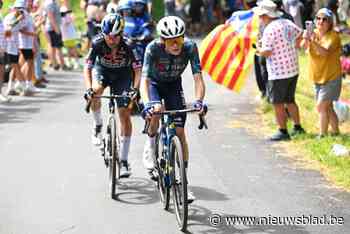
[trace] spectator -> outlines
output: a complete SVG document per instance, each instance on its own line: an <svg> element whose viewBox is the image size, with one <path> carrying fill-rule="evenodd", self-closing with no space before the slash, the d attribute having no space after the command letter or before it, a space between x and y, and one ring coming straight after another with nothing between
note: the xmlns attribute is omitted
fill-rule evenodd
<svg viewBox="0 0 350 234"><path fill-rule="evenodd" d="M290 14L293 18L294 23L300 28L303 28L302 17L303 5L301 1L299 0L286 0L284 6L285 11Z"/></svg>
<svg viewBox="0 0 350 234"><path fill-rule="evenodd" d="M40 49L40 41L39 36L34 37L34 44L33 48L34 52L34 73L35 79L34 86L38 88L43 88L47 87L43 84L48 82L44 76L42 68L42 57ZM34 19L34 23L36 35L40 34L41 29L40 31L42 25L44 24L45 20L44 14L41 7L40 6L40 0L35 0L33 3L32 11L32 15Z"/></svg>
<svg viewBox="0 0 350 234"><path fill-rule="evenodd" d="M190 10L189 10L191 21L191 34L196 37L201 35L201 9L203 6L203 1L201 0L190 0Z"/></svg>
<svg viewBox="0 0 350 234"><path fill-rule="evenodd" d="M8 15L4 19L5 36L6 48L6 62L11 66L11 70L8 85L8 89L7 91L8 95L17 95L15 94L25 95L27 94L25 88L25 79L20 69L19 62L19 53L18 49L19 43L19 30L23 28L23 23L24 13L19 4L16 8L16 1L10 11ZM16 79L16 83L14 83Z"/></svg>
<svg viewBox="0 0 350 234"><path fill-rule="evenodd" d="M339 34L333 30L333 15L332 11L326 8L321 8L316 15L316 28L312 33L304 32L303 36L304 38L303 42L305 48L307 48L308 56L308 67L309 75L315 86L317 104L317 108L319 115L319 125L320 129L319 138L325 136L328 132L329 124L332 130L332 134L339 134L339 122L336 114L334 110L332 102L338 100L341 90L342 77L340 60L341 50L341 42Z"/></svg>
<svg viewBox="0 0 350 234"><path fill-rule="evenodd" d="M263 0L256 5L258 5L254 10L259 17L259 21L265 26L261 42L261 46L258 45L257 52L260 56L266 57L267 68L268 72L268 95L269 101L273 104L276 118L279 129L277 133L269 139L273 141L288 140L290 136L287 129L287 114L285 109L285 105L294 123L293 135L305 132L300 123L299 110L295 100L295 96L298 74L298 57L296 45L301 39L302 30L289 20L281 18L282 13L276 9L277 5L270 0Z"/></svg>
<svg viewBox="0 0 350 234"><path fill-rule="evenodd" d="M22 9L23 13L23 24L19 34L19 48L20 54L19 61L21 68L21 70L25 78L26 82L26 89L28 94L36 91L33 85L32 81L34 74L34 66L33 57L34 59L33 48L34 42L33 38L37 36L34 29L34 24L32 16L29 14L28 10L31 11L32 4L31 0L28 1L24 0L16 0L15 4Z"/></svg>
<svg viewBox="0 0 350 234"><path fill-rule="evenodd" d="M164 0L164 15L167 16L172 16L176 15L175 8L176 10L175 0Z"/></svg>
<svg viewBox="0 0 350 234"><path fill-rule="evenodd" d="M5 55L5 46L4 31L4 27L3 22L1 16L0 18L0 103L2 102L6 102L10 101L10 97L9 99L5 94L2 94L2 89L4 77L4 73ZM2 0L0 0L0 9L1 9L3 4Z"/></svg>
<svg viewBox="0 0 350 234"><path fill-rule="evenodd" d="M62 6L60 10L62 19L61 29L62 33L62 37L64 46L67 48L68 52L68 61L71 65L70 68L77 69L79 69L79 56L77 48L78 42L78 35L75 28L74 23L74 17L71 13L73 12L66 7L67 6Z"/></svg>
<svg viewBox="0 0 350 234"><path fill-rule="evenodd" d="M45 0L44 4L44 8L47 15L47 19L45 23L45 29L49 37L49 41L51 45L52 49L51 48L51 53L49 53L49 58L51 62L51 63L56 70L60 68L60 67L64 70L68 69L67 68L64 63L64 60L62 50L63 44L62 40L62 36L60 28L61 24L61 17L59 5L58 6L57 0ZM57 56L59 61L60 65L57 64L56 56Z"/></svg>

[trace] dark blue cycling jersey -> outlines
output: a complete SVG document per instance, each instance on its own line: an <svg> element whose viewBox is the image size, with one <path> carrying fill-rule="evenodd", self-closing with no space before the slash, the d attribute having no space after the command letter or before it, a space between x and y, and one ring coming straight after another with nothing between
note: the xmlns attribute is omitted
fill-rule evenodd
<svg viewBox="0 0 350 234"><path fill-rule="evenodd" d="M179 55L172 55L166 52L164 44L161 43L159 39L155 39L148 45L146 49L142 71L142 77L145 78L150 79L155 82L172 82L180 78L188 63L190 62L193 74L201 73L201 69L197 46L193 41L186 39L183 46L182 51Z"/></svg>
<svg viewBox="0 0 350 234"><path fill-rule="evenodd" d="M111 48L107 44L102 34L99 34L93 39L91 47L86 58L85 64L87 68L91 69L95 67L97 69L101 70L105 70L113 72L118 72L118 70L123 70L133 68L133 69L142 67L141 59L138 55L136 49L131 46L126 44L126 42L122 39L118 46L118 50L113 54Z"/></svg>

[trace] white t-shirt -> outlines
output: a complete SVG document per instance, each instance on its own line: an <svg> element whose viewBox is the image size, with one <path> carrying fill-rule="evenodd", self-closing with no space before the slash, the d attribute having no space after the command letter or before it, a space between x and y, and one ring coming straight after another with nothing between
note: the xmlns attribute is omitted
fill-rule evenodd
<svg viewBox="0 0 350 234"><path fill-rule="evenodd" d="M299 73L298 56L296 45L296 40L298 36L302 33L302 30L295 25L292 21L285 19L276 19L267 25L263 32L262 43L262 50L265 51L267 50L272 51L272 55L266 58L267 63L268 77L269 80L286 79L295 76Z"/></svg>
<svg viewBox="0 0 350 234"><path fill-rule="evenodd" d="M0 16L0 52L4 52L6 47L6 45L4 35L4 26L2 16Z"/></svg>
<svg viewBox="0 0 350 234"><path fill-rule="evenodd" d="M33 48L33 44L34 38L35 37L27 35L20 33L19 34L19 48L22 49L31 49ZM35 31L33 18L32 17L26 10L24 14L23 24L24 30L28 32L33 32Z"/></svg>
<svg viewBox="0 0 350 234"><path fill-rule="evenodd" d="M62 17L62 22L61 26L62 38L63 41L75 39L78 39L78 36L73 22L72 18L68 13L66 16Z"/></svg>
<svg viewBox="0 0 350 234"><path fill-rule="evenodd" d="M5 37L6 47L6 53L14 55L18 55L19 41L19 30L23 29L24 24L23 23L23 19L21 20L16 19L14 12L10 12L9 14L5 16L4 21L4 29L6 30L10 30L11 32L11 36L7 37Z"/></svg>

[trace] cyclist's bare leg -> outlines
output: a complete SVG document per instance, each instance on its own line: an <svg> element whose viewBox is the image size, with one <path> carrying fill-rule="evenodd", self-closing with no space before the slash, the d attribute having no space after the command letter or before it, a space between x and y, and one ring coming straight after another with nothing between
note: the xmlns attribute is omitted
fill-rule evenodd
<svg viewBox="0 0 350 234"><path fill-rule="evenodd" d="M120 123L120 160L123 161L128 161L128 155L130 146L130 142L132 133L131 111L129 108L118 108L119 117Z"/></svg>
<svg viewBox="0 0 350 234"><path fill-rule="evenodd" d="M188 161L189 153L187 141L185 132L184 128L178 127L176 129L176 134L179 138L181 143L184 159L185 162L189 162ZM186 164L188 163L184 163Z"/></svg>
<svg viewBox="0 0 350 234"><path fill-rule="evenodd" d="M91 104L91 108L93 117L94 125L94 133L92 139L93 144L99 146L97 145L101 145L102 141L101 129L102 129L103 122L101 114L101 100L98 98L93 98ZM104 90L104 87L97 82L98 81L93 80L92 87L96 95L102 95Z"/></svg>

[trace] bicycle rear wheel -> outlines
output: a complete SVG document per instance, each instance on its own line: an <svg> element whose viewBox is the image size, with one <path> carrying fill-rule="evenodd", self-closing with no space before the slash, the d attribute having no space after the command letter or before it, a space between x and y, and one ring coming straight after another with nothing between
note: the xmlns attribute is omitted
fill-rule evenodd
<svg viewBox="0 0 350 234"><path fill-rule="evenodd" d="M156 166L158 174L158 179L157 184L160 196L160 200L164 209L167 210L169 209L170 193L170 188L169 184L167 185L166 186L165 180L166 162L164 158L164 147L162 139L163 134L159 133L156 137Z"/></svg>
<svg viewBox="0 0 350 234"><path fill-rule="evenodd" d="M107 128L108 133L109 153L109 164L108 162L109 168L109 191L111 198L114 198L114 196L116 188L117 180L119 179L120 167L119 162L118 139L116 127L116 121L114 117L110 117L108 122L108 130Z"/></svg>
<svg viewBox="0 0 350 234"><path fill-rule="evenodd" d="M187 227L188 212L187 189L187 180L181 143L178 137L174 136L171 141L170 145L170 149L171 159L173 167L172 180L172 189L175 212L178 224L181 231L185 231Z"/></svg>

